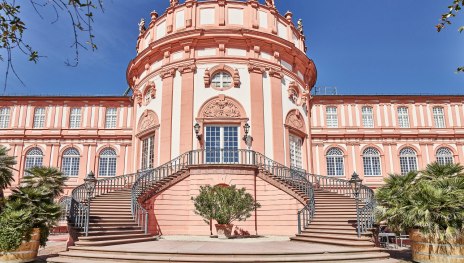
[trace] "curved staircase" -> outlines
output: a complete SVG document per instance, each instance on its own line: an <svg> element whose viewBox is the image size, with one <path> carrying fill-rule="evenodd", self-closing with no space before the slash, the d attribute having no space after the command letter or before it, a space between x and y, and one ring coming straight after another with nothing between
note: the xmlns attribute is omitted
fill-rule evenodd
<svg viewBox="0 0 464 263"><path fill-rule="evenodd" d="M304 171L292 169L279 164L254 151L240 150L230 153L239 155L238 163L221 163L221 165L246 165L256 167L262 179L291 195L305 205L298 215L298 234L289 240L340 246L341 255L322 255L290 256L286 254L272 258L264 256L260 257L245 255L223 255L219 258L214 256L214 252L197 259L187 259L187 254L178 253L174 255L159 253L143 255L121 252L127 256L114 255L117 251L105 251L108 246L157 240L157 238L148 234L148 213L145 202L154 196L189 176L189 168L196 165L211 165L205 162L205 149L186 153L157 168L135 174L99 180L91 197L90 214L88 209L83 185L73 191L71 206L70 220L79 232L76 247L64 253L58 258L50 259L51 262L71 262L75 259L81 262L103 262L110 258L121 258L121 262L135 261L140 262L150 261L159 262L320 262L326 261L371 262L396 262L388 259L389 255L376 248L371 240L370 226L372 228L374 203L372 190L364 186L359 196L354 196L348 181L341 179L308 174ZM357 211L355 197L359 198L360 205ZM361 216L357 225L357 214ZM101 251L94 247L102 247Z"/></svg>
<svg viewBox="0 0 464 263"><path fill-rule="evenodd" d="M315 190L314 195L316 211L311 224L290 240L298 241L302 241L353 247L373 247L374 245L370 238L371 232L364 233L358 238L356 223L356 203L355 199L348 196L328 191L319 190Z"/></svg>

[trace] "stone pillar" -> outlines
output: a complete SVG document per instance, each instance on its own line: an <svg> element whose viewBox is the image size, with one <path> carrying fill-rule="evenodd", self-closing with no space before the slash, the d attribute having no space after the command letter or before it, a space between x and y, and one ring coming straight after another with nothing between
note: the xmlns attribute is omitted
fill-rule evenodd
<svg viewBox="0 0 464 263"><path fill-rule="evenodd" d="M171 159L172 128L172 114L173 92L173 85L176 69L170 69L160 73L163 80L162 97L161 121L160 126L160 145L161 149L160 156L160 163L165 163Z"/></svg>
<svg viewBox="0 0 464 263"><path fill-rule="evenodd" d="M271 98L272 102L273 136L274 160L280 163L284 163L285 159L284 148L284 128L283 117L282 94L282 82L283 74L278 70L271 69L269 72L269 76L271 77Z"/></svg>
<svg viewBox="0 0 464 263"><path fill-rule="evenodd" d="M251 82L250 91L250 97L252 101L251 114L251 124L252 129L253 143L252 145L254 150L260 153L265 154L265 142L264 111L263 79L264 68L249 64L249 69Z"/></svg>
<svg viewBox="0 0 464 263"><path fill-rule="evenodd" d="M181 107L181 122L180 127L181 131L180 140L180 155L188 151L193 150L193 142L192 140L193 136L194 108L193 109L194 101L194 74L196 68L194 64L190 66L182 67L179 70L182 75L182 84Z"/></svg>

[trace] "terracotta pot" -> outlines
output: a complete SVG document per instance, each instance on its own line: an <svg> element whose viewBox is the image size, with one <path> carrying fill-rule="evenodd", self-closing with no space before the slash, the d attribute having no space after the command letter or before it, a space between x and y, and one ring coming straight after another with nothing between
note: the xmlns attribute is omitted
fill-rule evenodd
<svg viewBox="0 0 464 263"><path fill-rule="evenodd" d="M31 240L28 242L23 241L23 242L19 248L12 252L0 252L0 262L14 263L18 263L29 262L34 261L37 257L40 244L40 228L34 228L31 235Z"/></svg>
<svg viewBox="0 0 464 263"><path fill-rule="evenodd" d="M427 238L422 235L418 229L410 230L409 236L410 235L412 255L414 261L424 263L460 263L464 262L464 239L459 242L438 243L431 241Z"/></svg>
<svg viewBox="0 0 464 263"><path fill-rule="evenodd" d="M226 239L231 237L232 235L232 230L234 225L232 224L215 224L216 230L217 230L218 238L221 239Z"/></svg>

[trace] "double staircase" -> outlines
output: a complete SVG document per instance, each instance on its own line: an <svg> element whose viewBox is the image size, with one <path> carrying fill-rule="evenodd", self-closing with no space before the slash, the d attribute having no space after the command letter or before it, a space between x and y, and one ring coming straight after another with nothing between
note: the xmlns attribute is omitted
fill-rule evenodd
<svg viewBox="0 0 464 263"><path fill-rule="evenodd" d="M298 213L298 233L290 240L295 241L341 246L360 256L355 261L383 260L388 259L388 254L384 253L371 242L371 229L373 221L373 194L372 190L364 186L360 194L356 196L359 201L359 210L356 209L356 199L348 181L340 179L308 174L306 172L288 168L273 161L258 153L247 150L239 150L237 154L239 162L235 163L224 163L220 165L248 165L256 167L263 179L291 195L306 206ZM203 149L186 153L157 168L135 174L116 177L97 181L92 195L89 209L84 185L77 187L73 192L70 210L70 220L78 232L76 246L70 254L92 248L157 240L158 237L148 234L148 212L144 203L155 195L184 179L189 175L188 171L190 166L207 164L204 159L206 155ZM56 262L66 262L58 259L50 260ZM360 217L360 222L356 222L358 213Z"/></svg>

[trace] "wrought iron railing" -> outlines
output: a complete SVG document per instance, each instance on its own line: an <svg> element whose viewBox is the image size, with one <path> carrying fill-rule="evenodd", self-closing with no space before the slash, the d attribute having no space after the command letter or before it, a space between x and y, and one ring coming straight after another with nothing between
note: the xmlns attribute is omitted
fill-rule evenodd
<svg viewBox="0 0 464 263"><path fill-rule="evenodd" d="M289 168L272 160L261 154L251 150L231 149L202 149L187 152L172 160L154 169L142 172L143 173L132 186L132 209L133 217L146 233L148 230L148 212L144 207L140 200L141 196L149 191L156 191L153 187L160 181L170 176L187 169L192 166L209 164L210 165L246 165L253 166L279 178L307 196L308 200L303 209L298 212L298 221L299 231L310 223L314 215L314 193L312 185L307 179L305 171Z"/></svg>
<svg viewBox="0 0 464 263"><path fill-rule="evenodd" d="M61 216L59 220L61 222L66 222L69 216L70 209L71 205L71 199L73 199L69 196L62 196L58 201L59 206L60 204L61 210Z"/></svg>
<svg viewBox="0 0 464 263"><path fill-rule="evenodd" d="M140 173L134 173L120 176L101 179L97 181L90 192L88 192L84 184L77 187L72 191L71 198L69 214L69 222L75 227L83 231L86 236L88 235L89 225L90 210L89 205L89 201L93 198L100 195L119 190L130 189L131 186L136 180Z"/></svg>
<svg viewBox="0 0 464 263"><path fill-rule="evenodd" d="M359 202L359 206L357 209L357 218L359 219L357 223L357 228L358 236L367 232L373 227L375 220L374 214L375 202L374 193L372 189L362 184L358 194L353 189L349 181L345 179L335 177L316 175L307 173L306 176L307 180L313 183L314 189L318 189L332 192L344 195L355 199Z"/></svg>

